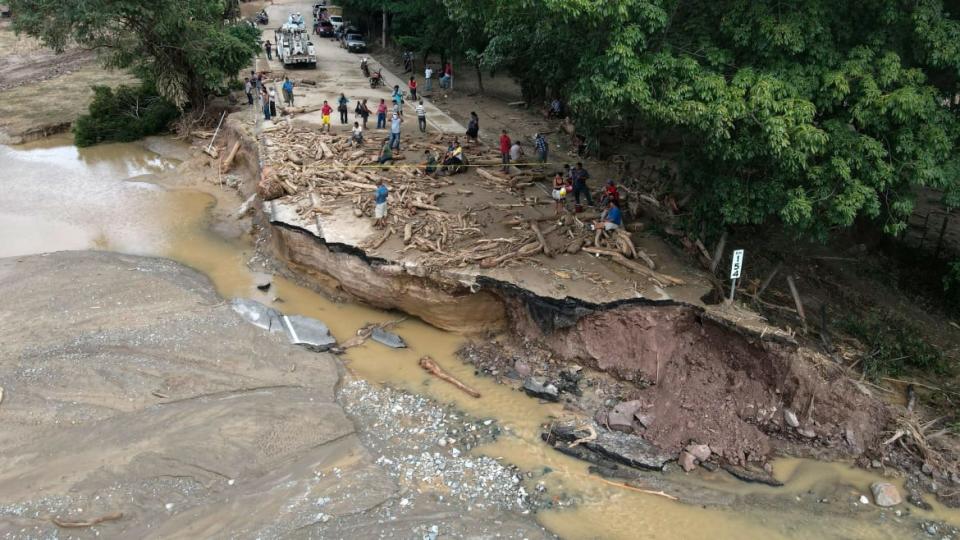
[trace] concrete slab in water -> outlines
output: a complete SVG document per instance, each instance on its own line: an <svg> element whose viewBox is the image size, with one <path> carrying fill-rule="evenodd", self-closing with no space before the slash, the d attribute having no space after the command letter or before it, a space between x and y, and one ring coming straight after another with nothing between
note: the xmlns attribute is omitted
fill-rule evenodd
<svg viewBox="0 0 960 540"><path fill-rule="evenodd" d="M303 346L311 350L319 352L324 352L328 350L336 344L336 339L332 336L328 327L322 321L308 317L296 315L282 317L283 324L291 343Z"/></svg>
<svg viewBox="0 0 960 540"><path fill-rule="evenodd" d="M375 328L371 335L371 339L392 348L405 348L408 346L403 339L398 335L384 330L380 328Z"/></svg>
<svg viewBox="0 0 960 540"><path fill-rule="evenodd" d="M236 298L231 301L232 309L239 314L250 323L256 326L272 332L279 332L285 330L281 320L282 314L276 310L253 300L241 298Z"/></svg>

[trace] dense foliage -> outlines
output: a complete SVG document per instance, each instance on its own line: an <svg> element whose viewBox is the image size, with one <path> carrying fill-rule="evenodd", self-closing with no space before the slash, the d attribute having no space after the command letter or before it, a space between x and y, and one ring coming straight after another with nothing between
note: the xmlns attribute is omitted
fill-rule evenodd
<svg viewBox="0 0 960 540"><path fill-rule="evenodd" d="M249 64L259 49L259 31L248 24L225 22L225 16L236 10L236 0L94 0L74 1L52 0L10 0L11 7L17 16L14 20L14 29L41 39L44 44L60 50L73 43L99 50L109 66L131 69L145 80L151 81L163 97L181 108L189 103L196 108L202 107L209 93L219 90Z"/></svg>
<svg viewBox="0 0 960 540"><path fill-rule="evenodd" d="M904 229L919 185L942 189L950 206L960 205L956 148L960 131L955 100L960 62L960 22L941 0L804 0L793 2L758 0L683 1L679 0L476 0L467 7L459 0L345 0L351 9L377 14L382 6L397 13L391 30L425 52L450 43L451 52L475 58L484 68L506 70L520 81L527 99L562 97L569 102L579 129L595 137L606 124L637 125L681 141L683 176L696 193L697 216L712 225L779 222L801 235L820 238L865 216L893 235Z"/></svg>
<svg viewBox="0 0 960 540"><path fill-rule="evenodd" d="M166 130L171 122L179 116L179 111L173 104L158 95L154 89L144 85L135 87L123 86L115 89L103 86L94 86L94 98L89 108L89 113L79 117L73 127L76 146L83 147L109 141L133 141L148 135L159 133Z"/></svg>

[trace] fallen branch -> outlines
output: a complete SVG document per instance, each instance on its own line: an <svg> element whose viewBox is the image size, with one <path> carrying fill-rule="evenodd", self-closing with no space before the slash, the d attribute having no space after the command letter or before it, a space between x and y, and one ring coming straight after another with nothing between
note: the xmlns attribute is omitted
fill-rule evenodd
<svg viewBox="0 0 960 540"><path fill-rule="evenodd" d="M577 446L583 443L592 441L596 440L598 435L596 431L592 425L587 425L586 428L589 433L586 437L579 438L569 444L567 448L572 448Z"/></svg>
<svg viewBox="0 0 960 540"><path fill-rule="evenodd" d="M240 143L238 140L234 145L226 158L222 163L221 172L227 172L231 168L233 160L237 154L240 147Z"/></svg>
<svg viewBox="0 0 960 540"><path fill-rule="evenodd" d="M480 398L481 394L477 391L467 386L443 370L433 359L428 356L424 356L418 362L419 366L434 376L451 384L463 391L474 398Z"/></svg>
<svg viewBox="0 0 960 540"><path fill-rule="evenodd" d="M57 526L63 528L83 528L93 526L103 522L121 519L123 516L123 512L117 512L108 514L88 520L82 521L66 521L56 517L52 518L51 521Z"/></svg>
<svg viewBox="0 0 960 540"><path fill-rule="evenodd" d="M620 483L601 478L597 479L609 485L641 493L663 497L675 501L679 500L677 497L666 493L662 491L655 491L634 487L627 484Z"/></svg>

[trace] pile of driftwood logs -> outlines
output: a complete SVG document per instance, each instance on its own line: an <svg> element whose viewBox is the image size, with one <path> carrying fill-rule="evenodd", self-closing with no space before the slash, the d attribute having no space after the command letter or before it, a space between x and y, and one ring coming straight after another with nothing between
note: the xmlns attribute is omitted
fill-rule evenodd
<svg viewBox="0 0 960 540"><path fill-rule="evenodd" d="M552 210L552 202L544 187L540 195L524 196L524 189L549 180L543 173L513 169L510 175L499 169L499 156L487 148L469 156L472 172L470 186L509 193L516 202L511 204L482 203L457 212L440 207L437 200L445 194L438 189L456 185L449 177L430 177L412 163L383 168L376 164L379 143L356 148L347 135L331 134L280 124L264 130L269 134L268 154L257 191L264 201L286 196L303 216L329 213L349 200L356 216L372 216L374 191L378 180L383 180L391 192L386 229L367 242L366 249L377 249L394 236L402 240L402 251L417 250L430 255L422 263L437 267L465 267L473 265L488 269L502 266L540 255L552 258L555 254L584 252L603 256L663 287L684 284L683 280L658 272L652 258L636 247L627 231L592 231L588 220L597 219L597 214L564 215L531 218L513 214L500 222L514 231L510 237L491 238L486 235L482 222L491 219L485 211L519 209L543 204ZM417 151L429 149L441 156L445 148L443 136L437 135L428 141L407 143L406 148ZM470 189L456 188L456 194L471 195Z"/></svg>

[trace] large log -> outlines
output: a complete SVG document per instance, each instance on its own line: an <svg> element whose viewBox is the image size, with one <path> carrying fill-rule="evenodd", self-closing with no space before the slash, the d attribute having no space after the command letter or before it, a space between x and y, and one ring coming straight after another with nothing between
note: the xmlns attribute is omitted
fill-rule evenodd
<svg viewBox="0 0 960 540"><path fill-rule="evenodd" d="M584 247L583 251L607 256L619 264L635 272L646 276L667 286L681 285L686 284L684 280L665 274L650 269L626 258L618 251L608 249L593 247Z"/></svg>
<svg viewBox="0 0 960 540"><path fill-rule="evenodd" d="M541 248L544 254L548 257L553 257L553 253L548 244L543 233L542 233L536 220L530 220L529 225L537 237L541 245Z"/></svg>
<svg viewBox="0 0 960 540"><path fill-rule="evenodd" d="M240 147L240 143L238 140L233 146L231 150L226 158L222 163L221 168L221 172L225 172L229 171L236 156Z"/></svg>

